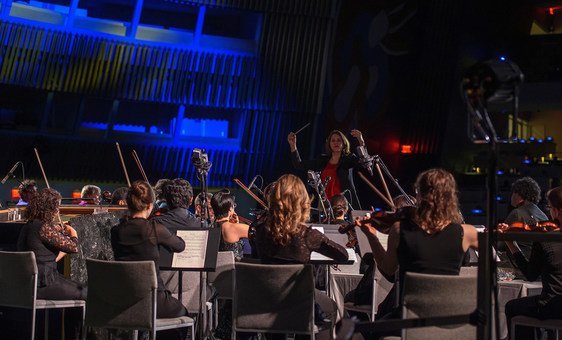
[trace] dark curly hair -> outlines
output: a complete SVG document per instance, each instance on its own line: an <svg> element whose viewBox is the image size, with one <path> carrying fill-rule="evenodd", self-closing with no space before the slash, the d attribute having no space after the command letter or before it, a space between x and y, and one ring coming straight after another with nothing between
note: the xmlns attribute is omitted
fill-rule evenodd
<svg viewBox="0 0 562 340"><path fill-rule="evenodd" d="M149 208L150 204L155 202L155 195L153 190L149 183L141 180L137 180L131 184L128 191L126 196L126 200L129 211L134 213L143 211Z"/></svg>
<svg viewBox="0 0 562 340"><path fill-rule="evenodd" d="M177 178L166 183L163 188L163 196L170 209L181 208L188 208L191 204L192 199L193 195L193 190L191 184L186 180L181 178Z"/></svg>
<svg viewBox="0 0 562 340"><path fill-rule="evenodd" d="M540 187L536 181L530 177L524 177L515 181L512 185L512 192L517 194L526 201L534 203L538 203L540 199L540 195L541 191Z"/></svg>
<svg viewBox="0 0 562 340"><path fill-rule="evenodd" d="M171 182L173 181L169 179L159 179L153 188L155 195L157 200L161 200L164 199L163 190L164 187Z"/></svg>
<svg viewBox="0 0 562 340"><path fill-rule="evenodd" d="M37 192L37 188L36 183L34 180L30 179L26 179L21 182L21 183L18 188L20 198L25 202L29 202L30 198Z"/></svg>
<svg viewBox="0 0 562 340"><path fill-rule="evenodd" d="M57 215L60 204L61 196L59 192L53 189L46 188L34 193L26 209L26 216L29 221L36 220L42 221L44 225L53 223Z"/></svg>
<svg viewBox="0 0 562 340"><path fill-rule="evenodd" d="M458 192L456 182L452 174L445 170L441 169L430 169L418 175L415 185L418 197L417 208L415 217L415 221L422 229L431 234L439 231L445 227L448 223L462 223L462 217L459 211Z"/></svg>

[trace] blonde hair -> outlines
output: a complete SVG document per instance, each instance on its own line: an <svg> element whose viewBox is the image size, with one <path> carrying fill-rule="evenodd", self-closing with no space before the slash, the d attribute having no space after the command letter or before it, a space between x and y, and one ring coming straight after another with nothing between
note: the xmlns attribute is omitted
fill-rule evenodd
<svg viewBox="0 0 562 340"><path fill-rule="evenodd" d="M269 211L266 226L274 244L282 246L286 246L290 243L294 236L302 234L306 227L304 224L309 218L310 214L310 200L304 184L297 176L287 174L280 177L275 184L271 188L268 193Z"/></svg>
<svg viewBox="0 0 562 340"><path fill-rule="evenodd" d="M462 217L459 211L458 193L456 182L452 174L445 170L441 169L430 169L418 175L415 186L418 196L417 208L416 212L415 221L423 230L430 234L440 231L449 223L462 223Z"/></svg>

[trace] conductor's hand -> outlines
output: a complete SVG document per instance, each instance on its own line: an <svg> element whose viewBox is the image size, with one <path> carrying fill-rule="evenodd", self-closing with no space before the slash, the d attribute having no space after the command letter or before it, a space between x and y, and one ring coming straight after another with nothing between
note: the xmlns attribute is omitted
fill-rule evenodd
<svg viewBox="0 0 562 340"><path fill-rule="evenodd" d="M356 138L360 146L364 146L365 144L365 142L363 138L362 134L359 130L355 129L351 130L351 135Z"/></svg>
<svg viewBox="0 0 562 340"><path fill-rule="evenodd" d="M293 132L289 133L289 134L287 139L290 146L291 152L292 152L296 151L297 147L296 142L297 144L297 135Z"/></svg>

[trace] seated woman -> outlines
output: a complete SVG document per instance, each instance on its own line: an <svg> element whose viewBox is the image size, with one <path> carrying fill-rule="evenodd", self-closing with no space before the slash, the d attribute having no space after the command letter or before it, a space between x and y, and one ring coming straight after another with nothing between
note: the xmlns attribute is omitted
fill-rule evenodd
<svg viewBox="0 0 562 340"><path fill-rule="evenodd" d="M254 240L258 255L265 263L287 264L292 263L310 263L310 254L314 251L331 258L338 262L344 262L348 260L348 254L344 247L330 240L319 231L308 227L305 223L309 218L310 210L310 200L304 184L298 177L289 174L281 176L268 192L268 199L269 207L267 216L264 223L255 227ZM334 322L335 318L336 305L327 295L316 290L315 300L325 314L321 317Z"/></svg>
<svg viewBox="0 0 562 340"><path fill-rule="evenodd" d="M234 194L233 196L228 189L223 189L213 194L211 201L211 206L214 213L215 219L214 225L221 228L221 241L219 247L219 251L233 251L236 258L243 258L243 245L242 238L248 238L249 225L240 223L234 209L236 206Z"/></svg>
<svg viewBox="0 0 562 340"><path fill-rule="evenodd" d="M392 281L396 270L399 270L400 287L403 287L403 280L406 272L447 275L459 275L460 269L464 255L469 247L478 248L477 232L473 225L461 224L462 218L459 212L456 182L452 174L442 169L430 169L418 175L415 185L417 206L413 215L399 221L391 226L388 238L387 250L385 251L378 238L376 229L369 223L356 222L368 238L378 268L385 277ZM395 309L379 310L380 314L383 318L400 318L400 307ZM387 299L393 298L394 294L389 293ZM394 304L383 302L386 307Z"/></svg>
<svg viewBox="0 0 562 340"><path fill-rule="evenodd" d="M134 261L149 260L154 261L158 279L157 302L157 318L171 318L187 315L187 309L165 289L160 273L158 264L159 252L159 247L164 247L173 252L182 252L185 248L185 242L180 238L174 235L160 223L148 219L154 207L155 197L153 190L149 184L143 181L135 181L129 189L126 198L130 216L124 217L119 225L112 228L111 233L111 241L115 260L126 261Z"/></svg>
<svg viewBox="0 0 562 340"><path fill-rule="evenodd" d="M77 253L79 248L76 230L67 224L61 225L56 222L59 211L61 196L56 190L46 188L34 194L27 208L28 221L23 227L20 233L17 246L19 251L34 251L38 269L38 281L37 298L41 299L62 300L86 300L87 289L77 283L66 278L57 271L56 261L61 258L60 253ZM74 311L71 309L65 313L66 320L65 325L65 334L72 339L78 339L80 335L81 315L81 310Z"/></svg>
<svg viewBox="0 0 562 340"><path fill-rule="evenodd" d="M537 280L540 275L543 288L540 295L515 299L510 301L506 304L505 311L509 326L510 320L515 316L522 315L541 319L554 318L562 318L562 242L534 242L532 246L530 258L528 259L524 256L516 242L506 241L507 248L513 255L518 267L529 281ZM558 225L562 224L562 186L549 190L546 196L552 219L558 222ZM531 339L535 337L531 329L523 328L516 333L517 339ZM498 230L502 231L502 227L508 227L504 224L500 224Z"/></svg>

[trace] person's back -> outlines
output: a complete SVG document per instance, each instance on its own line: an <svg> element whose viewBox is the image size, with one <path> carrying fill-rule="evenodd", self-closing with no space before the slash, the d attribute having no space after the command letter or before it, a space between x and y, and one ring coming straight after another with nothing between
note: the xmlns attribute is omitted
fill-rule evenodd
<svg viewBox="0 0 562 340"><path fill-rule="evenodd" d="M454 275L459 274L465 252L463 249L463 227L459 224L451 223L440 231L430 234L423 230L410 220L402 220L400 226L400 238L397 252L401 279L405 272L413 272L429 274Z"/></svg>

